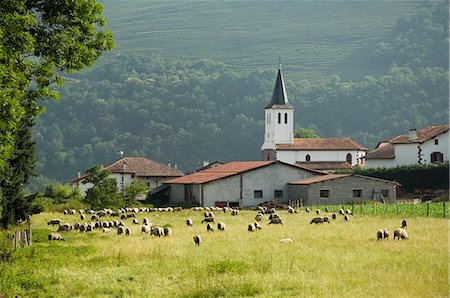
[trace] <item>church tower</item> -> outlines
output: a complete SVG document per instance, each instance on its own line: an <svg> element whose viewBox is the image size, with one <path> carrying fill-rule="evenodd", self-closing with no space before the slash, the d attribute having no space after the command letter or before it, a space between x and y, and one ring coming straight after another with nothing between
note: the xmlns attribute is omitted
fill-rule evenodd
<svg viewBox="0 0 450 298"><path fill-rule="evenodd" d="M293 129L293 125L294 121L293 117L294 107L289 103L285 87L285 86L280 63L271 101L265 108L265 127L264 142L261 147L262 153L262 160L276 160L276 144L290 144L294 142Z"/></svg>

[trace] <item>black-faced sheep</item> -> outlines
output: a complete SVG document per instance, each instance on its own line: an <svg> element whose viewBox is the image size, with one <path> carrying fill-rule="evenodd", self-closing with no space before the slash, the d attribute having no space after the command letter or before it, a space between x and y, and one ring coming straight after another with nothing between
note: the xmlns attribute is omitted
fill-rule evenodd
<svg viewBox="0 0 450 298"><path fill-rule="evenodd" d="M186 225L189 226L193 226L193 222L192 219L188 218L186 220Z"/></svg>
<svg viewBox="0 0 450 298"><path fill-rule="evenodd" d="M254 224L252 223L250 224L248 224L248 229L246 229L250 232L252 232L256 231L256 228Z"/></svg>
<svg viewBox="0 0 450 298"><path fill-rule="evenodd" d="M164 235L164 236L171 237L173 234L173 232L171 228L169 227L164 227L163 231Z"/></svg>
<svg viewBox="0 0 450 298"><path fill-rule="evenodd" d="M160 237L164 235L164 229L160 227L154 227L156 228L151 228L151 235L155 236Z"/></svg>
<svg viewBox="0 0 450 298"><path fill-rule="evenodd" d="M323 218L321 217L316 217L312 219L310 223L311 224L320 224L324 222Z"/></svg>
<svg viewBox="0 0 450 298"><path fill-rule="evenodd" d="M318 216L321 212L320 209L316 209L316 213Z"/></svg>
<svg viewBox="0 0 450 298"><path fill-rule="evenodd" d="M143 225L141 229L141 234L150 234L151 232L151 227L148 225Z"/></svg>
<svg viewBox="0 0 450 298"><path fill-rule="evenodd" d="M201 238L200 235L195 235L193 236L193 240L195 244L195 245L199 246L201 242Z"/></svg>
<svg viewBox="0 0 450 298"><path fill-rule="evenodd" d="M64 224L60 226L59 227L57 231L57 232L62 231L69 231L73 229L72 225L71 225L67 223Z"/></svg>
<svg viewBox="0 0 450 298"><path fill-rule="evenodd" d="M325 217L322 217L324 224L325 222L330 223L329 219L326 215Z"/></svg>
<svg viewBox="0 0 450 298"><path fill-rule="evenodd" d="M255 222L254 224L256 229L257 229L261 230L262 228L259 222Z"/></svg>
<svg viewBox="0 0 450 298"><path fill-rule="evenodd" d="M311 210L307 207L305 207L305 210L308 214L310 211Z"/></svg>
<svg viewBox="0 0 450 298"><path fill-rule="evenodd" d="M389 238L390 233L388 229L384 229L383 232L383 237L386 238L384 239Z"/></svg>
<svg viewBox="0 0 450 298"><path fill-rule="evenodd" d="M377 240L380 240L385 239L389 237L389 230L385 229L379 229L377 232Z"/></svg>
<svg viewBox="0 0 450 298"><path fill-rule="evenodd" d="M344 211L341 207L341 209L339 209L339 213L340 215L344 215Z"/></svg>
<svg viewBox="0 0 450 298"><path fill-rule="evenodd" d="M80 220L85 220L85 214L80 214Z"/></svg>
<svg viewBox="0 0 450 298"><path fill-rule="evenodd" d="M131 232L130 228L126 227L128 228L125 228L125 235L129 236L131 233Z"/></svg>
<svg viewBox="0 0 450 298"><path fill-rule="evenodd" d="M124 233L124 227L123 226L119 226L117 230L117 234L121 235L122 234Z"/></svg>
<svg viewBox="0 0 450 298"><path fill-rule="evenodd" d="M402 238L400 239L406 239L408 238L408 234L406 230L402 228L398 228L394 230L394 241L397 236L398 239Z"/></svg>
<svg viewBox="0 0 450 298"><path fill-rule="evenodd" d="M50 233L48 236L48 240L50 241L54 240L58 240L65 241L65 240L62 236L61 234L57 233Z"/></svg>
<svg viewBox="0 0 450 298"><path fill-rule="evenodd" d="M283 224L282 221L282 219L278 217L277 218L273 218L269 223L270 224Z"/></svg>
<svg viewBox="0 0 450 298"><path fill-rule="evenodd" d="M404 219L403 219L401 228L403 229L407 228L407 221Z"/></svg>
<svg viewBox="0 0 450 298"><path fill-rule="evenodd" d="M217 230L222 231L224 231L226 228L226 224L222 222L219 222L217 225Z"/></svg>
<svg viewBox="0 0 450 298"><path fill-rule="evenodd" d="M137 218L133 218L132 221L133 224L139 224L139 222Z"/></svg>
<svg viewBox="0 0 450 298"><path fill-rule="evenodd" d="M231 215L234 216L238 215L239 211L235 209L232 209L231 211Z"/></svg>
<svg viewBox="0 0 450 298"><path fill-rule="evenodd" d="M328 214L329 210L326 206L325 211L326 212L327 212Z"/></svg>
<svg viewBox="0 0 450 298"><path fill-rule="evenodd" d="M336 213L333 213L331 216L334 221L337 217Z"/></svg>
<svg viewBox="0 0 450 298"><path fill-rule="evenodd" d="M348 209L346 209L345 213L349 215L353 215L352 211Z"/></svg>
<svg viewBox="0 0 450 298"><path fill-rule="evenodd" d="M344 215L344 220L346 221L350 220L349 219L348 215Z"/></svg>
<svg viewBox="0 0 450 298"><path fill-rule="evenodd" d="M53 225L51 226L55 225L59 225L61 224L61 220L59 219L53 219L49 221L48 220L47 225Z"/></svg>
<svg viewBox="0 0 450 298"><path fill-rule="evenodd" d="M279 218L279 215L277 213L274 213L270 214L268 219L271 220L278 218Z"/></svg>
<svg viewBox="0 0 450 298"><path fill-rule="evenodd" d="M259 222L263 220L263 215L259 213L255 216L255 220L258 222Z"/></svg>
<svg viewBox="0 0 450 298"><path fill-rule="evenodd" d="M206 227L206 230L209 232L213 232L214 231L213 227L209 222Z"/></svg>
<svg viewBox="0 0 450 298"><path fill-rule="evenodd" d="M150 222L148 218L146 217L144 217L143 220L143 224L145 225L149 223Z"/></svg>
<svg viewBox="0 0 450 298"><path fill-rule="evenodd" d="M109 233L110 232L110 228L102 228L102 232L105 233Z"/></svg>
<svg viewBox="0 0 450 298"><path fill-rule="evenodd" d="M208 217L206 218L205 218L201 221L202 223L209 222L207 223L214 222L214 218L212 217Z"/></svg>
<svg viewBox="0 0 450 298"><path fill-rule="evenodd" d="M292 213L297 213L297 212L293 207L289 206L288 207L288 213L294 214Z"/></svg>

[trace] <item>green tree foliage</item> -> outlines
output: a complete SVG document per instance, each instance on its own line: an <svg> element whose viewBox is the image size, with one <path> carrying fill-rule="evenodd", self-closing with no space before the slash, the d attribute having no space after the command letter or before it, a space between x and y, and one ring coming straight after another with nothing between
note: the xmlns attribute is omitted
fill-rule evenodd
<svg viewBox="0 0 450 298"><path fill-rule="evenodd" d="M319 138L319 137L314 131L314 130L307 128L300 128L298 129L294 129L294 137L297 138Z"/></svg>
<svg viewBox="0 0 450 298"><path fill-rule="evenodd" d="M127 206L132 206L136 203L136 199L141 195L145 195L149 190L149 188L147 184L143 182L139 181L134 181L130 184L125 186L124 189L124 197L126 205Z"/></svg>
<svg viewBox="0 0 450 298"><path fill-rule="evenodd" d="M82 183L84 184L91 183L94 185L86 191L86 195L83 201L86 203L90 204L91 208L95 209L110 208L116 208L123 207L124 203L123 199L119 193L117 185L117 180L113 178L108 178L112 171L106 170L101 170L99 166L95 166L87 171L89 175Z"/></svg>
<svg viewBox="0 0 450 298"><path fill-rule="evenodd" d="M54 203L58 203L57 204L66 202L70 200L74 200L81 201L82 197L81 192L76 188L72 188L69 184L65 184L57 183L55 184L50 184L46 186L43 194L44 196L52 199Z"/></svg>

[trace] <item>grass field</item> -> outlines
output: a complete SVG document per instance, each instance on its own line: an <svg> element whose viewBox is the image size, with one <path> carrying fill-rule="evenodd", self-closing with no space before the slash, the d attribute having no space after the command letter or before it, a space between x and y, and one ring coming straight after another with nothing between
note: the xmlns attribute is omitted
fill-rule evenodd
<svg viewBox="0 0 450 298"><path fill-rule="evenodd" d="M348 296L353 297L448 297L449 289L449 262L448 219L407 217L409 240L392 241L393 230L400 225L402 217L390 216L353 215L347 223L341 217L329 224L309 225L313 213L289 214L285 211L279 211L285 225L268 225L264 221L262 230L251 233L246 230L247 224L254 221L255 211L242 211L236 216L216 212L216 220L227 223L227 231L207 233L204 224L199 223L204 215L200 211L184 210L180 212L139 214L138 218L149 217L154 225L162 226L170 224L174 232L173 238L156 238L139 234L141 225L131 225L131 219L125 220L125 225L132 228L131 236L117 235L114 229L110 234L103 234L99 231L81 233L76 231L62 232L67 241L47 241L47 233L57 229L46 225L46 221L56 217L71 223L79 221L78 215L65 216L60 213L44 213L33 216L33 246L15 251L9 260L0 263L0 292L9 297L16 295L20 297L239 297L245 296L274 297ZM386 241L376 241L376 231L380 228L391 229L391 238ZM192 239L193 234L201 234L202 242L199 248L195 246ZM288 237L293 239L293 244L280 244L279 239ZM194 220L194 227L186 227L185 220L188 216Z"/></svg>
<svg viewBox="0 0 450 298"><path fill-rule="evenodd" d="M294 78L315 78L338 74L347 79L360 79L367 74L378 74L385 71L386 66L369 64L368 59L378 41L383 41L401 17L411 15L419 3L415 1L245 1L152 1L136 0L128 1L108 0L103 3L109 29L113 32L117 47L111 53L120 53L135 52L149 55L158 54L171 59L200 59L207 58L226 63L242 71L253 71L263 68L276 66L280 56L285 67L285 73L295 73Z"/></svg>

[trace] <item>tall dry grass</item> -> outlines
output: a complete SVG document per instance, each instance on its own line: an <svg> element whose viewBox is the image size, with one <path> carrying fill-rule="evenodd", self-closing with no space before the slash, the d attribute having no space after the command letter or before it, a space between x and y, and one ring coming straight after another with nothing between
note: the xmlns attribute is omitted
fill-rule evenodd
<svg viewBox="0 0 450 298"><path fill-rule="evenodd" d="M448 219L407 217L410 240L392 240L393 229L401 224L402 217L355 215L347 223L340 217L329 224L313 225L308 224L314 215L304 213L290 214L284 211L278 212L284 220L284 225L268 225L264 221L262 230L253 233L247 232L247 224L254 221L255 211L241 211L238 216L216 212L216 221L223 221L228 225L225 232L206 232L205 225L200 223L204 213L188 210L180 212L139 214L137 218L149 217L154 225L171 225L175 234L170 238L156 238L140 235L141 225L132 225L129 218L125 225L132 228L132 236L117 235L114 229L108 236L97 230L91 233L65 232L66 242L49 242L46 237L49 231L57 229L45 224L51 218L60 218L67 222L73 223L79 220L78 216L65 216L59 213L44 213L33 217L34 235L34 246L14 252L11 261L1 264L0 275L0 292L10 296L111 297L239 297L246 296L269 297L353 296L392 297L447 297L449 292L449 267ZM392 237L386 241L376 241L376 231L380 228L390 228ZM192 239L193 234L200 234L203 240L199 248L195 246ZM279 239L288 237L295 241L291 244L280 244ZM194 220L194 227L186 227L185 220L188 216Z"/></svg>

